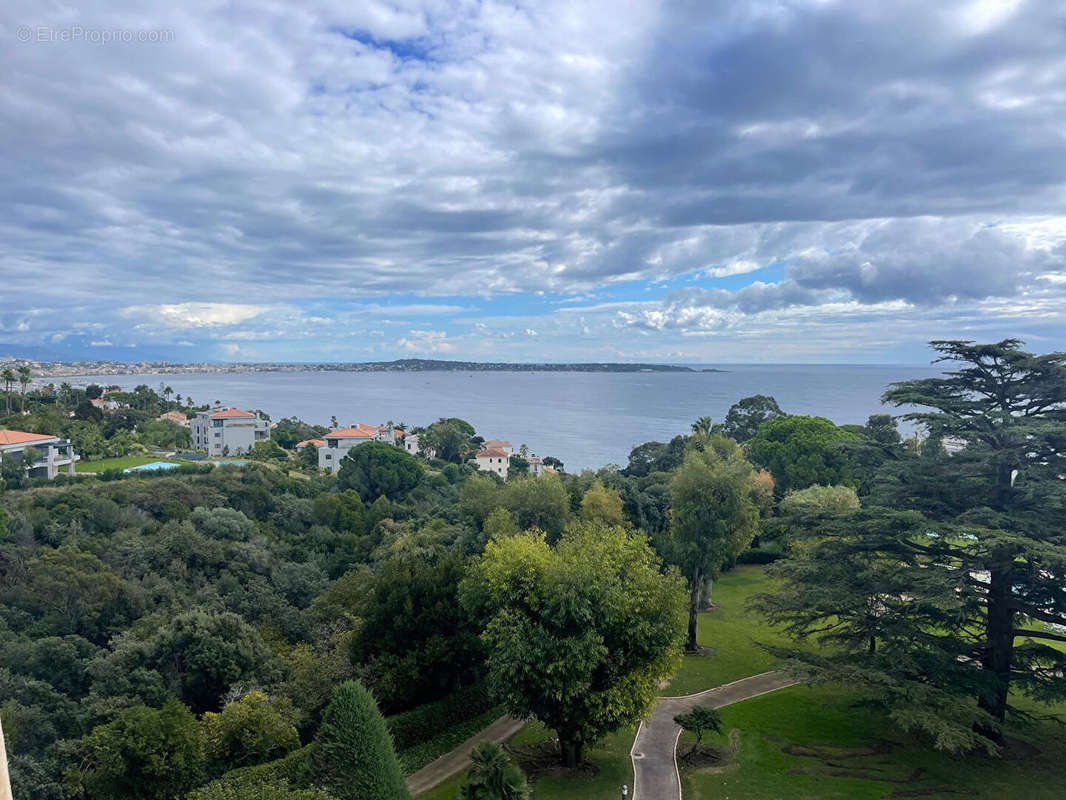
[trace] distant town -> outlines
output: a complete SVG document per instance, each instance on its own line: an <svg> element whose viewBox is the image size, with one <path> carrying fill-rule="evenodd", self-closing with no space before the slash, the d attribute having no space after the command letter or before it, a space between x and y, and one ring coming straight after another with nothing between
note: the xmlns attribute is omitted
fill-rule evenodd
<svg viewBox="0 0 1066 800"><path fill-rule="evenodd" d="M174 374L209 373L298 372L416 372L432 371L503 372L601 372L625 373L642 372L719 372L723 370L663 364L600 362L570 363L549 363L480 362L414 358L372 362L283 363L279 362L201 362L179 363L160 361L122 362L102 360L72 361L48 361L0 356L0 363L13 366L24 365L30 367L38 378L70 377L88 375Z"/></svg>

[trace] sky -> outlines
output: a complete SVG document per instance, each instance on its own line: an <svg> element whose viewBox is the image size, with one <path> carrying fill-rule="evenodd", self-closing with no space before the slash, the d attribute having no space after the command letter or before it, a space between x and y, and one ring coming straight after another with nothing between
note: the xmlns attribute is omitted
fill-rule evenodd
<svg viewBox="0 0 1066 800"><path fill-rule="evenodd" d="M930 338L1024 339L1033 351L1066 350L1066 3L1049 0L788 0L741 2L493 2L123 2L6 0L0 17L0 350L134 361L361 361L410 357L518 361L640 361L698 363L925 363Z"/></svg>

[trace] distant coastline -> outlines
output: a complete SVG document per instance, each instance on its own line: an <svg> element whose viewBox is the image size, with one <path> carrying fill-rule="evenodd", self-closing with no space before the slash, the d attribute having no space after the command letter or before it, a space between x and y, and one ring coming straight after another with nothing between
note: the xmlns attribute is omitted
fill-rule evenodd
<svg viewBox="0 0 1066 800"><path fill-rule="evenodd" d="M64 377L151 374L192 374L290 372L573 372L600 373L693 373L726 372L715 368L697 368L681 365L611 362L534 363L457 361L437 359L408 358L389 361L362 362L270 363L251 362L237 363L201 362L197 363L147 362L132 363L107 361L33 362L38 379L45 377Z"/></svg>

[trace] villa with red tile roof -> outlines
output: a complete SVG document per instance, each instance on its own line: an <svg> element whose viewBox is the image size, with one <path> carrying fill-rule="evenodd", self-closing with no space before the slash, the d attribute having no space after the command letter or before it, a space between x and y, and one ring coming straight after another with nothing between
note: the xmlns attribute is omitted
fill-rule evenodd
<svg viewBox="0 0 1066 800"><path fill-rule="evenodd" d="M474 460L479 470L491 471L495 473L505 480L508 476L510 453L502 449L494 447L487 447L477 453Z"/></svg>
<svg viewBox="0 0 1066 800"><path fill-rule="evenodd" d="M395 431L389 426L374 426L363 423L359 423L352 426L332 431L324 436L324 446L318 447L318 467L335 473L339 471L341 462L352 448L370 441L382 441L391 444L395 444Z"/></svg>
<svg viewBox="0 0 1066 800"><path fill-rule="evenodd" d="M21 463L27 449L31 448L37 454L32 465L28 465L28 473L30 477L40 477L55 478L61 470L70 475L74 475L74 463L80 459L74 452L72 444L68 441L55 436L10 430L0 429L0 457Z"/></svg>
<svg viewBox="0 0 1066 800"><path fill-rule="evenodd" d="M189 420L189 424L193 447L214 457L245 454L249 452L256 442L270 439L270 425L268 420L254 413L234 408L226 408L198 412Z"/></svg>

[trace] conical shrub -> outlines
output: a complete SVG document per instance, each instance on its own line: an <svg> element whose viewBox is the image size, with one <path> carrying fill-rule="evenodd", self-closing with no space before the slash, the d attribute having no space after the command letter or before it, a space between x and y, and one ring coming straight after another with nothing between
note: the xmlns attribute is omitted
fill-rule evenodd
<svg viewBox="0 0 1066 800"><path fill-rule="evenodd" d="M340 800L410 800L389 732L372 694L358 681L349 681L335 688L332 699L325 711L315 741L316 784L325 786Z"/></svg>

